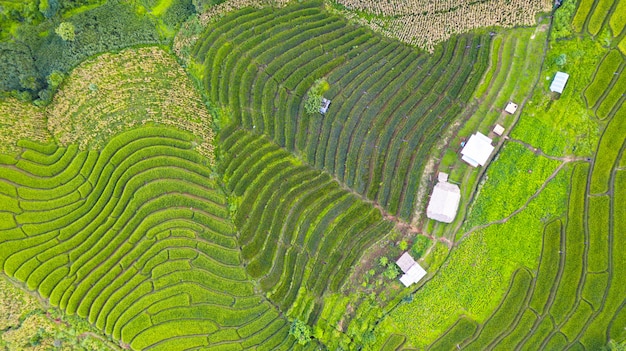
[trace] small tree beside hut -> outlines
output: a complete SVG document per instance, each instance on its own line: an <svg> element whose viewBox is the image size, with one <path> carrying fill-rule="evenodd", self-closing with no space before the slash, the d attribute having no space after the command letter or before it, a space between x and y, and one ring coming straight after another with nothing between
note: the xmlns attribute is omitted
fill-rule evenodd
<svg viewBox="0 0 626 351"><path fill-rule="evenodd" d="M305 110L307 114L314 114L319 112L325 99L323 97L323 93L327 91L330 87L329 83L323 78L318 78L314 83L307 93L305 97Z"/></svg>

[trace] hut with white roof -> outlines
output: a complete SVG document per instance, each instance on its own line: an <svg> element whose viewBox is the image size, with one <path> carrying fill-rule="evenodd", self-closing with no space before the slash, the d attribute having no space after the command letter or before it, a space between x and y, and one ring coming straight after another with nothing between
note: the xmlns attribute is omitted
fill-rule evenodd
<svg viewBox="0 0 626 351"><path fill-rule="evenodd" d="M432 194L430 198L426 213L428 218L445 223L449 223L453 222L458 210L461 194L458 186L447 182L448 176L446 173L440 172L438 178L438 182L435 186Z"/></svg>
<svg viewBox="0 0 626 351"><path fill-rule="evenodd" d="M469 138L461 152L462 156L462 159L473 167L484 166L494 149L494 147L491 143L493 140L479 132L477 132Z"/></svg>
<svg viewBox="0 0 626 351"><path fill-rule="evenodd" d="M562 94L563 91L569 78L569 74L562 72L558 71L560 72L557 72L550 86L550 91Z"/></svg>
<svg viewBox="0 0 626 351"><path fill-rule="evenodd" d="M410 255L408 252L404 252L402 256L396 261L396 263L404 273L400 278L400 280L406 288L409 286L420 281L427 273Z"/></svg>
<svg viewBox="0 0 626 351"><path fill-rule="evenodd" d="M518 107L518 105L512 102L509 102L505 108L505 111L510 114L514 114L516 111Z"/></svg>

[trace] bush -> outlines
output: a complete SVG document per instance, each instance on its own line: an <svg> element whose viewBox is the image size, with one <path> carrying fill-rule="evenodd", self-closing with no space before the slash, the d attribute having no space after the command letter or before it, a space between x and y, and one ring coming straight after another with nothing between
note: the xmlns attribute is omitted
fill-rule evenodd
<svg viewBox="0 0 626 351"><path fill-rule="evenodd" d="M63 22L55 29L55 33L61 37L64 41L74 41L75 39L75 29L74 25L70 22Z"/></svg>
<svg viewBox="0 0 626 351"><path fill-rule="evenodd" d="M167 26L171 28L176 29L188 18L195 13L195 8L191 0L178 0L174 1L164 14L162 20Z"/></svg>
<svg viewBox="0 0 626 351"><path fill-rule="evenodd" d="M289 330L289 335L293 336L297 341L299 345L304 345L311 341L311 330L309 326L303 322L296 318L292 323Z"/></svg>
<svg viewBox="0 0 626 351"><path fill-rule="evenodd" d="M411 249L412 256L416 259L417 259L421 258L431 245L432 244L431 240L427 237L423 235L418 235Z"/></svg>
<svg viewBox="0 0 626 351"><path fill-rule="evenodd" d="M567 55L565 54L561 54L555 58L555 64L559 67L560 67L564 66L567 62Z"/></svg>
<svg viewBox="0 0 626 351"><path fill-rule="evenodd" d="M314 114L318 113L321 107L324 92L330 89L329 83L324 79L320 78L321 79L317 79L307 93L305 103L305 111L309 114Z"/></svg>
<svg viewBox="0 0 626 351"><path fill-rule="evenodd" d="M8 43L0 43L0 70L4 73L0 78L0 91L13 92L29 100L38 96L39 91L48 88L47 79L54 71L65 73L85 59L96 54L141 44L155 44L161 42L155 26L148 17L138 15L130 5L119 0L111 0L101 6L70 16L71 20L57 24L52 20L23 23L17 28L16 35L18 40ZM62 1L59 6L62 13L84 5L88 5L100 1L88 0L80 1ZM39 2L46 17L53 17L59 5L57 0ZM42 103L48 100L48 96L42 96ZM23 82L27 87L20 84L20 77L24 77ZM53 30L57 35L49 35Z"/></svg>
<svg viewBox="0 0 626 351"><path fill-rule="evenodd" d="M576 10L576 0L564 0L560 8L556 10L551 34L553 39L555 39L567 37L572 34L573 30L572 26L570 23L573 15Z"/></svg>
<svg viewBox="0 0 626 351"><path fill-rule="evenodd" d="M393 264L388 266L387 267L383 273L383 274L386 278L390 280L394 280L400 273L400 271L397 265Z"/></svg>

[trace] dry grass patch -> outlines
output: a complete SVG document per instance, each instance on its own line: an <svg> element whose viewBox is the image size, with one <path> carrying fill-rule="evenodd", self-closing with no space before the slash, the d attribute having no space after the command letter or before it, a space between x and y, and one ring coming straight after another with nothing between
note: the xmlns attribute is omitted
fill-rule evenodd
<svg viewBox="0 0 626 351"><path fill-rule="evenodd" d="M51 132L60 143L66 145L73 143L79 144L81 149L94 148L102 148L107 140L111 137L129 128L151 122L176 127L190 132L200 139L196 150L213 162L213 144L212 119L202 99L183 69L169 54L157 47L145 48L125 50L119 53L108 53L83 63L71 73L47 110L49 116L48 125Z"/></svg>
<svg viewBox="0 0 626 351"><path fill-rule="evenodd" d="M35 141L44 142L49 141L51 137L46 128L46 122L43 111L39 108L27 102L22 102L12 98L4 100L0 99L0 154L15 154L20 150L16 143L21 139L27 139Z"/></svg>
<svg viewBox="0 0 626 351"><path fill-rule="evenodd" d="M434 1L428 0L390 0L386 1L368 0L337 0L346 10L341 11L344 15L388 36L419 47L432 51L437 43L447 40L452 35L466 32L479 27L499 26L508 27L534 25L536 13L551 10L551 0L489 0L485 1L459 0Z"/></svg>

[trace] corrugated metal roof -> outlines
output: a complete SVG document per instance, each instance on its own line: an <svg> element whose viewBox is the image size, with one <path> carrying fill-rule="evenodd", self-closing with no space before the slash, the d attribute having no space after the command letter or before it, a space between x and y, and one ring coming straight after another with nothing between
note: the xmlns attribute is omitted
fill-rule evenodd
<svg viewBox="0 0 626 351"><path fill-rule="evenodd" d="M460 190L458 186L445 182L439 182L434 188L427 209L427 217L445 223L450 223L455 219L460 201Z"/></svg>
<svg viewBox="0 0 626 351"><path fill-rule="evenodd" d="M477 132L469 138L465 146L461 152L463 156L462 159L467 162L471 165L475 167L478 165L484 166L495 147L491 145L492 140L486 136L479 132Z"/></svg>
<svg viewBox="0 0 626 351"><path fill-rule="evenodd" d="M551 84L550 89L553 92L562 93L566 84L568 80L569 76L567 73L561 72L557 72Z"/></svg>
<svg viewBox="0 0 626 351"><path fill-rule="evenodd" d="M418 263L415 263L400 279L401 282L407 287L411 285L420 281L427 273Z"/></svg>
<svg viewBox="0 0 626 351"><path fill-rule="evenodd" d="M396 263L401 269L405 274L415 263L416 263L414 259L412 258L408 252L405 252L396 262Z"/></svg>

